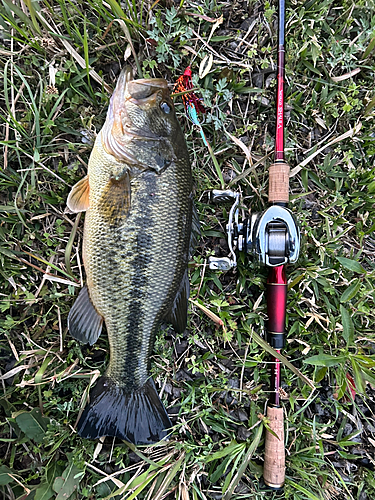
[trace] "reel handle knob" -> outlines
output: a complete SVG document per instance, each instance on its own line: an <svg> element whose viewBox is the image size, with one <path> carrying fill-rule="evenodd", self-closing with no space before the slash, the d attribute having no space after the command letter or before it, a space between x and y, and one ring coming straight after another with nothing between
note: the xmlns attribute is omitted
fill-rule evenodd
<svg viewBox="0 0 375 500"><path fill-rule="evenodd" d="M227 271L234 267L236 267L236 262L227 257L219 257L221 258L213 257L209 257L208 261L209 263L209 267L211 270L222 271Z"/></svg>
<svg viewBox="0 0 375 500"><path fill-rule="evenodd" d="M230 190L212 190L210 193L210 198L212 202L216 204L227 203L233 202L237 197L239 195L235 192Z"/></svg>

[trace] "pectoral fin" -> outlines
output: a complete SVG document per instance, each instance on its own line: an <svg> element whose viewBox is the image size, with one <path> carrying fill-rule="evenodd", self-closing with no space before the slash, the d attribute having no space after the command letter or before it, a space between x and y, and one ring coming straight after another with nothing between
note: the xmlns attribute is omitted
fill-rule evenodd
<svg viewBox="0 0 375 500"><path fill-rule="evenodd" d="M88 344L93 345L100 335L102 329L103 319L101 315L96 311L90 299L86 285L81 290L68 316L68 326L70 333L75 339L84 344Z"/></svg>
<svg viewBox="0 0 375 500"><path fill-rule="evenodd" d="M121 225L129 212L131 204L131 189L129 171L124 171L121 175L117 175L111 178L107 184L98 203L98 211L106 222L113 226Z"/></svg>
<svg viewBox="0 0 375 500"><path fill-rule="evenodd" d="M81 212L86 211L89 207L89 180L88 176L86 176L74 185L68 196L67 203L68 208L73 212L78 213L76 212Z"/></svg>
<svg viewBox="0 0 375 500"><path fill-rule="evenodd" d="M186 327L187 321L188 297L189 299L190 289L189 280L187 271L186 271L179 288L171 309L166 319L166 321L171 323L177 333L183 333Z"/></svg>

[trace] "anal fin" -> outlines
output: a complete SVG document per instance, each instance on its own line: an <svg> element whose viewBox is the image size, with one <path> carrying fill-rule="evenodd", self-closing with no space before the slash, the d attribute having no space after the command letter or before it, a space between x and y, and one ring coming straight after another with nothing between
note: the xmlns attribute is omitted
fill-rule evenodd
<svg viewBox="0 0 375 500"><path fill-rule="evenodd" d="M81 290L68 316L68 325L69 331L73 338L84 344L88 344L93 345L100 335L102 329L103 319L101 315L96 311L89 297L87 286L84 286Z"/></svg>
<svg viewBox="0 0 375 500"><path fill-rule="evenodd" d="M89 207L89 179L87 175L76 184L75 184L68 195L67 204L68 208L74 213L86 211Z"/></svg>
<svg viewBox="0 0 375 500"><path fill-rule="evenodd" d="M187 269L186 270L178 291L170 311L166 318L166 321L171 323L177 333L183 333L186 328L187 318L188 300L190 292L190 288Z"/></svg>

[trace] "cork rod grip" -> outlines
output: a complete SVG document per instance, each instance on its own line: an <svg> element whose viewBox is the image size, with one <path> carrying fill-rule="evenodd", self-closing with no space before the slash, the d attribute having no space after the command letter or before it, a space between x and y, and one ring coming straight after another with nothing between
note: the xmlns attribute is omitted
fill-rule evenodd
<svg viewBox="0 0 375 500"><path fill-rule="evenodd" d="M263 473L264 481L270 488L278 489L283 486L285 479L285 455L284 432L284 424L283 409L279 408L267 407L267 417L269 420L269 426L278 437L278 438L268 431L266 431L264 469Z"/></svg>
<svg viewBox="0 0 375 500"><path fill-rule="evenodd" d="M289 177L290 169L289 165L283 162L272 164L269 169L269 203L288 203L289 199Z"/></svg>

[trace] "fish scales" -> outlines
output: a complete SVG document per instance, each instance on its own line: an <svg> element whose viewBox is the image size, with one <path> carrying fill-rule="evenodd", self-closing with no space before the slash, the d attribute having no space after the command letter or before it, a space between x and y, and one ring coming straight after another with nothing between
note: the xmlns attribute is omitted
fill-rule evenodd
<svg viewBox="0 0 375 500"><path fill-rule="evenodd" d="M110 343L110 363L106 374L121 384L127 384L131 387L143 385L148 377L149 360L156 332L171 305L187 267L192 215L192 182L190 166L182 161L172 163L162 175L147 171L131 180L131 209L129 213L113 213L107 218L108 212L103 210L103 189L90 189L90 207L86 215L84 235L85 244L84 261L91 297L99 313L104 317ZM96 178L96 169L102 171L105 162L111 170L107 154L98 143L97 148L101 152L89 166L89 176Z"/></svg>
<svg viewBox="0 0 375 500"><path fill-rule="evenodd" d="M73 211L86 211L83 246L83 257L88 285L82 289L68 317L68 326L72 336L83 343L93 344L97 339L105 321L110 345L110 361L107 369L90 393L90 401L78 423L78 433L84 437L116 436L136 444L150 444L166 437L171 423L150 376L150 361L156 333L162 321L170 321L176 330L182 332L186 325L187 303L189 288L187 273L194 213L193 206L191 167L185 141L174 112L166 81L161 79L133 80L131 71L127 69L121 73L110 104L105 125L97 137L89 162L88 175L74 186L66 202Z"/></svg>

